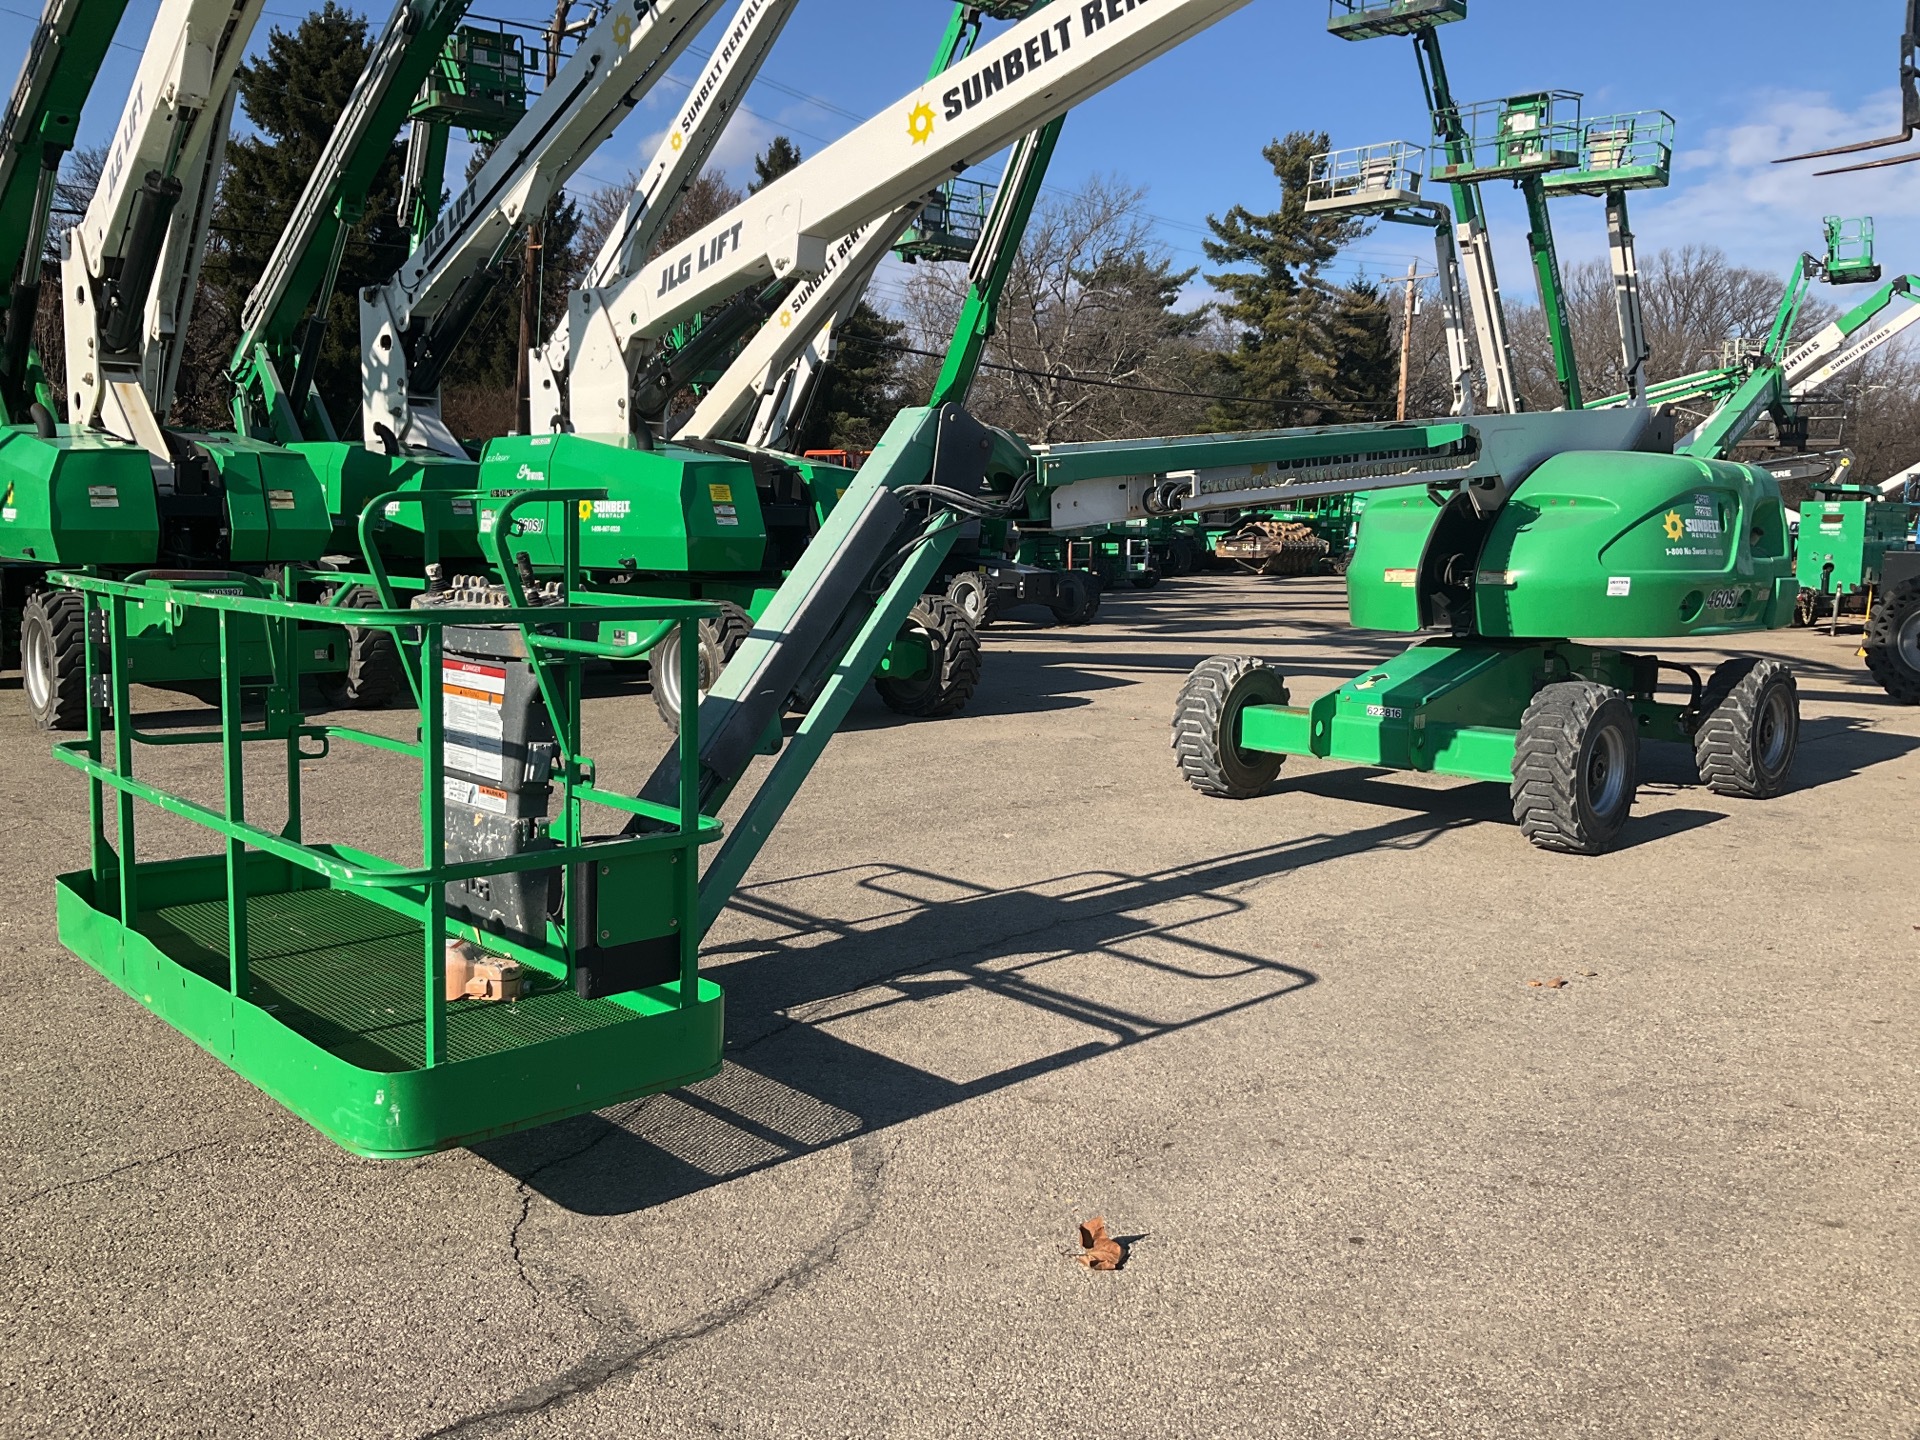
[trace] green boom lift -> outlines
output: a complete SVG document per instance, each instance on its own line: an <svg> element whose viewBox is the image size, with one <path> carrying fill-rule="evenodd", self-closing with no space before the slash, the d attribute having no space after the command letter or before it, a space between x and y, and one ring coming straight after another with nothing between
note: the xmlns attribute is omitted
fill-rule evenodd
<svg viewBox="0 0 1920 1440"><path fill-rule="evenodd" d="M355 620L391 634L422 704L418 737L400 740L307 719L297 682L298 627L329 610L291 597L315 579L290 566L277 593L239 573L219 585L63 573L84 600L87 669L114 700L112 737L92 710L87 734L56 751L88 778L90 862L58 883L62 940L122 988L344 1147L379 1158L423 1154L697 1080L721 1063L721 993L696 973L699 943L939 569L968 516L1009 514L1036 473L1031 451L950 406L903 411L840 498L697 712L688 706L672 750L635 799L598 787L580 723L580 664L634 656L709 609L701 602L588 590L582 575L602 486L480 484L484 488L372 495L362 512L360 563L380 602ZM1131 10L1066 8L1029 17L950 83L926 86L750 201L778 216L802 197L828 197L801 252L930 189L958 154L989 155L1236 10L1245 0L1160 0ZM141 729L123 636L156 607L208 617L221 651L219 729L165 734L168 743L214 746L224 782L217 803L186 797L133 773ZM420 860L396 860L323 839L301 801L311 770L348 743L378 748L412 770L420 789ZM392 505L449 508L459 499L493 509L479 536L496 581L436 587L411 605L391 579L376 520ZM716 227L664 252L648 279L687 270L692 304L714 301L791 252L795 236L743 225L742 253L715 254ZM147 805L209 831L209 852L166 861L139 856ZM983 94L985 69L1016 50L1043 56L1035 81ZM248 762L280 771L283 799L270 820L249 809ZM777 755L724 838L713 816L768 749ZM237 649L247 631L263 630L275 662L263 679ZM795 693L815 698L791 731L781 721ZM683 693L699 683L692 646L681 655ZM545 583L525 575L552 550L559 559ZM720 845L701 875L699 847Z"/></svg>
<svg viewBox="0 0 1920 1440"><path fill-rule="evenodd" d="M1636 795L1639 742L1659 738L1693 745L1704 781L1718 792L1764 798L1786 786L1797 739L1798 699L1791 671L1774 661L1734 659L1708 677L1658 657L1574 640L1579 633L1634 637L1721 635L1787 624L1793 605L1792 565L1779 489L1767 471L1711 457L1717 437L1697 435L1676 454L1670 429L1642 403L1584 412L1564 326L1550 324L1567 410L1550 415L1298 432L1275 440L1294 453L1288 477L1259 476L1206 441L1180 442L1186 473L1170 497L1192 508L1281 483L1300 495L1374 488L1347 577L1352 622L1363 629L1439 633L1304 707L1292 706L1283 676L1252 657L1216 656L1194 669L1177 706L1172 740L1181 773L1202 794L1245 799L1266 789L1290 753L1506 783L1521 830L1537 847L1571 853L1597 854L1615 841ZM1441 174L1465 187L1511 172L1527 192L1543 299L1554 293L1544 199L1548 176L1577 170L1594 137L1564 117L1559 96L1544 92L1456 118L1432 83ZM1334 0L1333 32L1349 37L1410 31L1430 47L1433 22L1463 18L1465 5ZM1684 679L1685 701L1661 698L1662 673Z"/></svg>

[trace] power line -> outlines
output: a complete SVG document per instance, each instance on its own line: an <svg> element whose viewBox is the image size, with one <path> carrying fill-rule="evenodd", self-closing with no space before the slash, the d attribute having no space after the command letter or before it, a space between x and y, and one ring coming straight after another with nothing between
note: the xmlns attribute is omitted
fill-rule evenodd
<svg viewBox="0 0 1920 1440"><path fill-rule="evenodd" d="M1235 396L1165 387L1148 386L1017 366L982 360L978 368L1014 375L1053 380L1093 388L1211 401L1218 403L1327 411L1347 410L1347 420L1377 420L1391 418L1383 414L1353 414L1352 408L1323 400ZM837 343L881 349L922 358L946 360L946 353L863 336L843 335Z"/></svg>

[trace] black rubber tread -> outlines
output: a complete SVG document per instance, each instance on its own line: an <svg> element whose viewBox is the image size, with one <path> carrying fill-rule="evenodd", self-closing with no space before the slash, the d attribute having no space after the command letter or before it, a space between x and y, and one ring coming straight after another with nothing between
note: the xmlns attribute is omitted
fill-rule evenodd
<svg viewBox="0 0 1920 1440"><path fill-rule="evenodd" d="M387 630L346 625L347 667L344 672L320 676L321 690L331 704L363 709L377 708L389 704L405 685L405 676L395 636ZM379 596L370 586L359 585L352 588L339 609L380 609Z"/></svg>
<svg viewBox="0 0 1920 1440"><path fill-rule="evenodd" d="M1524 836L1538 848L1560 853L1594 855L1609 849L1629 815L1637 790L1638 736L1632 709L1619 689L1577 679L1543 686L1526 706L1518 733L1510 793L1514 817ZM1627 778L1622 798L1613 814L1601 814L1592 807L1585 779L1591 744L1607 726L1619 726L1624 731Z"/></svg>
<svg viewBox="0 0 1920 1440"><path fill-rule="evenodd" d="M700 652L700 696L704 696L717 680L726 662L713 621L709 619L701 622L698 628ZM656 681L651 688L657 712L664 724L677 735L680 723L679 702ZM650 657L651 672L657 676L660 672L660 658L664 653L670 655L669 665L678 666L678 625L654 647Z"/></svg>
<svg viewBox="0 0 1920 1440"><path fill-rule="evenodd" d="M924 595L909 614L906 627L923 633L932 650L932 676L901 680L876 675L874 683L882 701L898 714L915 718L944 718L962 711L976 689L981 674L981 650L977 632L964 612L944 596Z"/></svg>
<svg viewBox="0 0 1920 1440"><path fill-rule="evenodd" d="M1171 741L1178 770L1192 789L1215 798L1248 799L1263 793L1278 777L1285 755L1241 749L1237 735L1239 714L1248 704L1288 704L1290 699L1283 675L1253 656L1215 656L1196 664L1183 685L1174 710Z"/></svg>
<svg viewBox="0 0 1920 1440"><path fill-rule="evenodd" d="M1873 614L1866 628L1863 646L1867 667L1889 697L1900 704L1920 705L1920 672L1903 660L1895 643L1902 627L1920 612L1920 578L1901 582L1874 597Z"/></svg>
<svg viewBox="0 0 1920 1440"><path fill-rule="evenodd" d="M1701 719L1693 737L1696 761L1702 782L1716 794L1753 799L1772 798L1787 789L1796 752L1799 715L1797 685L1791 668L1779 660L1742 657L1723 662L1708 680L1700 704ZM1779 686L1788 690L1789 734L1783 759L1770 771L1761 752L1760 724L1770 693Z"/></svg>
<svg viewBox="0 0 1920 1440"><path fill-rule="evenodd" d="M1179 578L1192 574L1197 565L1192 542L1183 536L1174 536L1165 547L1165 574L1170 578Z"/></svg>
<svg viewBox="0 0 1920 1440"><path fill-rule="evenodd" d="M1148 590L1155 588L1161 581L1163 573L1157 568L1151 566L1129 577L1129 582L1133 589Z"/></svg>
<svg viewBox="0 0 1920 1440"><path fill-rule="evenodd" d="M700 621L701 628L717 645L723 662L731 658L753 629L753 621L749 612L735 602L722 600L715 602L720 614Z"/></svg>
<svg viewBox="0 0 1920 1440"><path fill-rule="evenodd" d="M1797 592L1791 622L1792 628L1810 628L1817 618L1818 592L1804 587Z"/></svg>
<svg viewBox="0 0 1920 1440"><path fill-rule="evenodd" d="M1102 595L1102 587L1096 578L1083 571L1066 571L1061 573L1060 588L1062 598L1049 607L1057 622L1065 626L1076 627L1090 623L1099 613Z"/></svg>
<svg viewBox="0 0 1920 1440"><path fill-rule="evenodd" d="M40 589L29 595L23 608L20 639L23 687L32 719L43 730L71 731L84 727L86 720L85 602L81 594L70 590ZM25 673L35 629L43 633L47 641L50 671L46 693L36 697Z"/></svg>
<svg viewBox="0 0 1920 1440"><path fill-rule="evenodd" d="M988 576L979 571L962 571L953 575L946 590L946 598L968 616L976 631L987 628L1000 618L999 588Z"/></svg>

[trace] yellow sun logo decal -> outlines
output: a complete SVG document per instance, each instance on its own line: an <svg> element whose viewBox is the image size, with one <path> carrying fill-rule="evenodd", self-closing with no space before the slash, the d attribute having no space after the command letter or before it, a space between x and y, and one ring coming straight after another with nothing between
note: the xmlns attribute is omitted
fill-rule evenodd
<svg viewBox="0 0 1920 1440"><path fill-rule="evenodd" d="M935 117L932 108L924 103L920 103L910 112L908 129L910 137L915 144L923 144L931 139L934 131Z"/></svg>
<svg viewBox="0 0 1920 1440"><path fill-rule="evenodd" d="M682 147L683 143L683 136L681 132L677 130L670 135L670 148L677 153Z"/></svg>
<svg viewBox="0 0 1920 1440"><path fill-rule="evenodd" d="M1670 541L1678 541L1684 537L1684 522L1677 511L1669 511L1664 520L1665 532Z"/></svg>
<svg viewBox="0 0 1920 1440"><path fill-rule="evenodd" d="M782 328L790 328L792 323L792 312L783 310L780 315L779 322Z"/></svg>

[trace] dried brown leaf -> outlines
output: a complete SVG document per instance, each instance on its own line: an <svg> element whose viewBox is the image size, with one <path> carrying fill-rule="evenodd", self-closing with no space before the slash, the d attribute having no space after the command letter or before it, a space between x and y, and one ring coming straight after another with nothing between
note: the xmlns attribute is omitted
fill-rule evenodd
<svg viewBox="0 0 1920 1440"><path fill-rule="evenodd" d="M1556 977L1545 981L1545 988L1563 988L1570 982L1560 977Z"/></svg>
<svg viewBox="0 0 1920 1440"><path fill-rule="evenodd" d="M1083 1252L1075 1257L1079 1263L1093 1270L1110 1271L1119 1269L1126 1259L1126 1249L1119 1241L1109 1236L1103 1217L1097 1216L1079 1225L1079 1237Z"/></svg>
<svg viewBox="0 0 1920 1440"><path fill-rule="evenodd" d="M1531 988L1540 988L1543 982L1536 979L1527 981L1527 985Z"/></svg>

